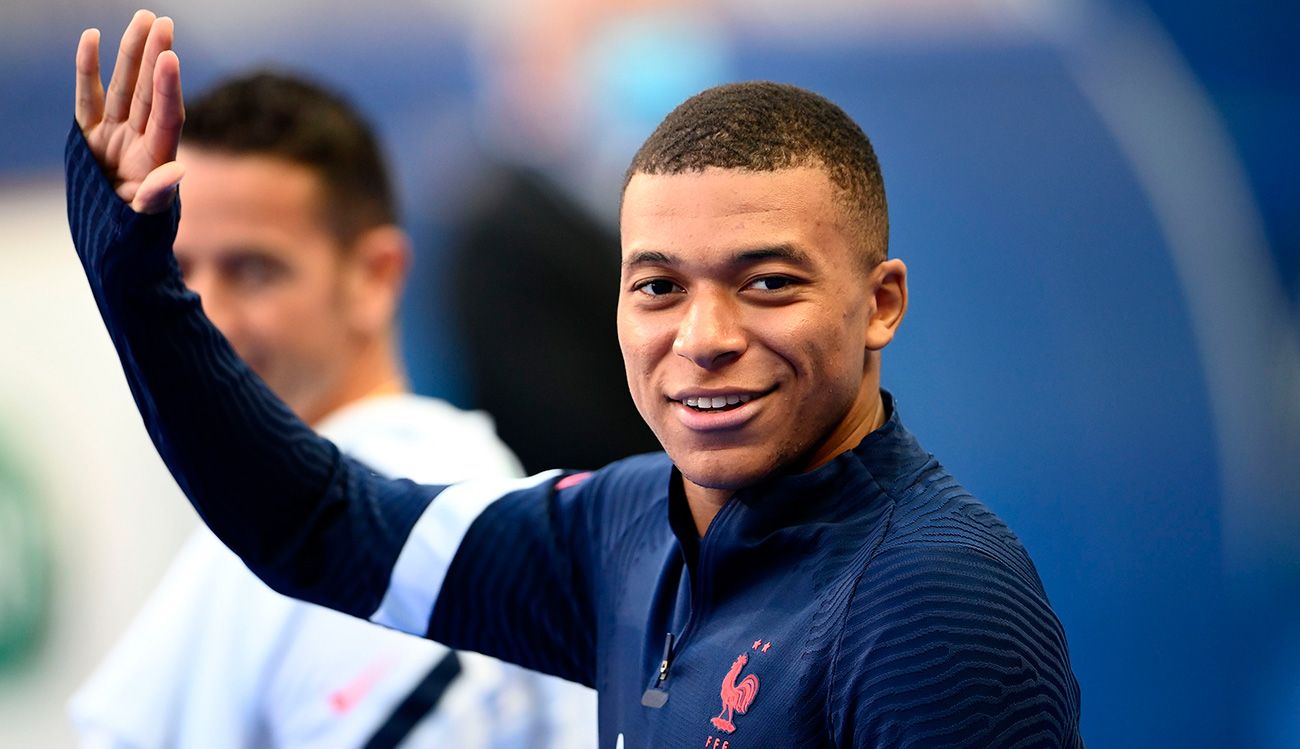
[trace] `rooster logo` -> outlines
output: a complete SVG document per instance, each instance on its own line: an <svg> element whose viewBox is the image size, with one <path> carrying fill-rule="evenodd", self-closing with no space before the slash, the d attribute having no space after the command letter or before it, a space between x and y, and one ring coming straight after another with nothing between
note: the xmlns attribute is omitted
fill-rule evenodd
<svg viewBox="0 0 1300 749"><path fill-rule="evenodd" d="M719 715L710 720L719 731L730 734L736 730L732 719L735 713L745 714L752 703L759 689L759 682L756 675L750 673L738 682L738 678L748 661L748 655L741 653L723 678L720 694L723 708Z"/></svg>

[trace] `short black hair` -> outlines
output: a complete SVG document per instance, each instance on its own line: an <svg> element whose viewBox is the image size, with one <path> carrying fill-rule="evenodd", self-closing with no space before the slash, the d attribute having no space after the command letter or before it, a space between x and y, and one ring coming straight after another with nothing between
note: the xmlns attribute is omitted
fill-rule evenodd
<svg viewBox="0 0 1300 749"><path fill-rule="evenodd" d="M299 75L263 70L228 79L186 104L187 113L182 140L183 145L230 155L275 157L308 168L318 175L324 189L322 216L345 245L366 229L397 222L397 211L389 173L372 127L343 96Z"/></svg>
<svg viewBox="0 0 1300 749"><path fill-rule="evenodd" d="M624 189L635 174L677 174L717 168L764 172L799 167L819 167L825 170L833 185L838 188L849 216L860 224L863 258L870 267L888 257L888 214L882 174L873 147L862 129L838 106L818 94L791 85L762 81L720 85L692 96L667 115L634 156L624 180Z"/></svg>

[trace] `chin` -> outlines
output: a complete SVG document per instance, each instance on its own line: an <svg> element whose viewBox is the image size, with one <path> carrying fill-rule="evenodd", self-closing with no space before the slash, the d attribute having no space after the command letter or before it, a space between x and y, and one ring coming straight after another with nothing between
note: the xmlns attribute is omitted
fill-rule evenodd
<svg viewBox="0 0 1300 749"><path fill-rule="evenodd" d="M686 479L697 485L708 489L728 491L736 491L752 485L760 481L771 472L767 462L748 460L736 460L734 456L723 454L715 454L701 455L697 453L685 455L683 460L674 459L674 463Z"/></svg>
<svg viewBox="0 0 1300 749"><path fill-rule="evenodd" d="M714 450L686 449L679 451L667 451L682 475L696 485L715 490L736 491L756 484L775 474L795 468L811 448L801 443L790 441L772 445L749 445Z"/></svg>

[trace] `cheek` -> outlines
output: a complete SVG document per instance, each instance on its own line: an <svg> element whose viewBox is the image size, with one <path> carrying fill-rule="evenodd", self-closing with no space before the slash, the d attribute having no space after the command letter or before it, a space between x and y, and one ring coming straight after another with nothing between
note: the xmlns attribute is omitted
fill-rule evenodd
<svg viewBox="0 0 1300 749"><path fill-rule="evenodd" d="M664 404L661 388L664 384L663 372L666 361L672 358L672 335L667 335L666 344L663 331L642 321L633 322L619 321L619 341L624 364L628 389L637 411L652 428L661 416L661 408Z"/></svg>
<svg viewBox="0 0 1300 749"><path fill-rule="evenodd" d="M788 320L780 338L778 351L805 381L824 396L844 390L857 390L865 361L864 331L860 331L859 318L850 311L841 314L837 312L829 315L805 315Z"/></svg>
<svg viewBox="0 0 1300 749"><path fill-rule="evenodd" d="M654 366L656 358L652 353L651 348L643 341L622 339L621 344L628 390L639 412L644 416L654 389Z"/></svg>
<svg viewBox="0 0 1300 749"><path fill-rule="evenodd" d="M801 376L809 376L824 370L830 350L828 343L828 332L838 329L836 325L809 312L773 310L771 313L755 318L750 322L750 341L761 341L783 359Z"/></svg>
<svg viewBox="0 0 1300 749"><path fill-rule="evenodd" d="M259 318L259 328L265 343L287 351L300 351L317 349L325 346L327 341L344 333L338 300L322 290L298 286L288 286L265 299Z"/></svg>
<svg viewBox="0 0 1300 749"><path fill-rule="evenodd" d="M671 352L672 335L666 326L655 320L641 316L624 314L620 311L618 326L619 343L626 369L630 377L635 373L646 374L650 373L667 352Z"/></svg>

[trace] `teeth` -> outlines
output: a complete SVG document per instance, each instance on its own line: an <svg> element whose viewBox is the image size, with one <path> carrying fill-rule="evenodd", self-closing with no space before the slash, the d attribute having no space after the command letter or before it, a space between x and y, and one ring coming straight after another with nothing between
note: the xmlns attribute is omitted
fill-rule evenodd
<svg viewBox="0 0 1300 749"><path fill-rule="evenodd" d="M730 405L735 405L749 402L753 397L749 395L736 395L707 397L689 397L684 400L685 405L702 410L720 409Z"/></svg>

